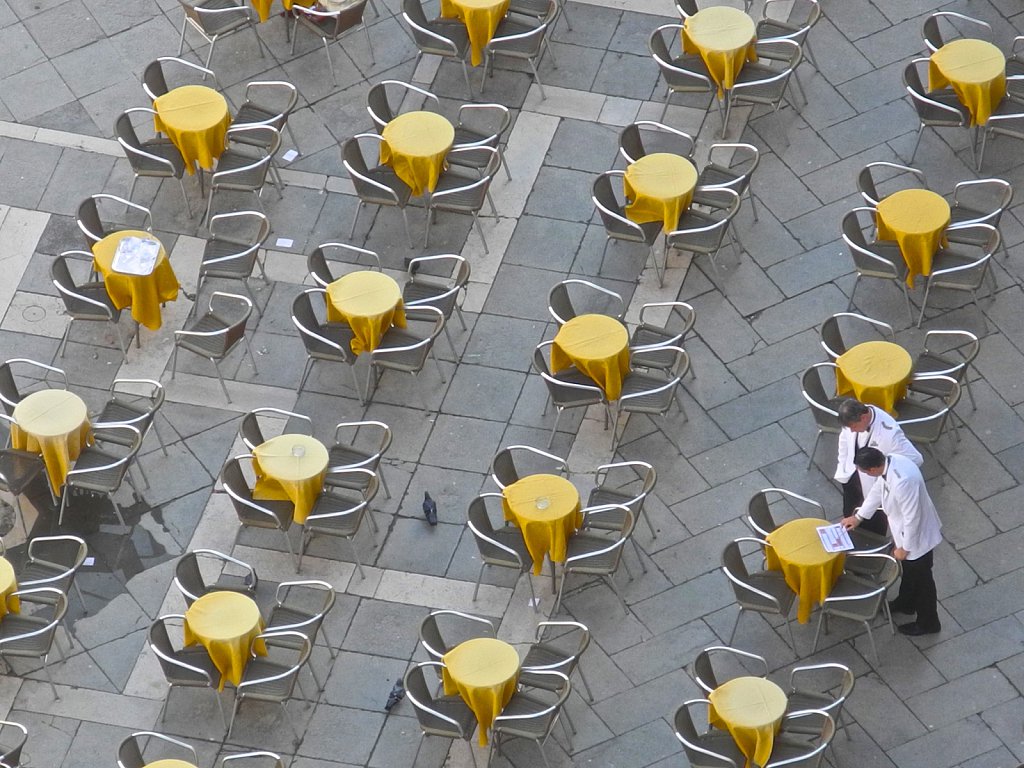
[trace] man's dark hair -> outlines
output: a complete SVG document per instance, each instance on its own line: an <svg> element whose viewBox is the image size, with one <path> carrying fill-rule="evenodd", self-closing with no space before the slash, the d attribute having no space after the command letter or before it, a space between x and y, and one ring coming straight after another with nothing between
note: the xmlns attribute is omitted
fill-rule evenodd
<svg viewBox="0 0 1024 768"><path fill-rule="evenodd" d="M854 457L854 463L857 468L861 470L868 470L883 466L885 462L885 456L879 449L872 447L864 447L857 450Z"/></svg>
<svg viewBox="0 0 1024 768"><path fill-rule="evenodd" d="M839 424L844 427L847 427L861 419L866 414L870 412L868 406L853 398L847 398L841 402L837 410L837 416Z"/></svg>

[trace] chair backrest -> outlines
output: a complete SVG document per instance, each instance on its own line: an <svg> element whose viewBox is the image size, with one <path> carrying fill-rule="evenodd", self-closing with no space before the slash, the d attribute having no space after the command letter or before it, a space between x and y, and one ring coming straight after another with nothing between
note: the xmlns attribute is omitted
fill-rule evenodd
<svg viewBox="0 0 1024 768"><path fill-rule="evenodd" d="M246 297L241 295L222 292L215 292L211 295L210 304L210 312L217 312L221 309L230 309L230 315L219 315L224 323L228 323L228 327L223 333L224 346L221 356L225 356L236 344L243 339L248 321L253 309L253 302Z"/></svg>
<svg viewBox="0 0 1024 768"><path fill-rule="evenodd" d="M195 552L186 552L178 560L175 566L175 574L174 583L182 593L189 605L197 599L207 593L209 588L203 577L199 566L198 557Z"/></svg>
<svg viewBox="0 0 1024 768"><path fill-rule="evenodd" d="M91 196L84 199L79 205L77 212L77 224L90 243L100 241L106 234L106 230L100 217L95 196Z"/></svg>
<svg viewBox="0 0 1024 768"><path fill-rule="evenodd" d="M747 667L756 666L756 676L767 677L768 671L767 660L762 656L726 646L712 646L702 650L695 658L693 665L693 677L698 686L706 693L710 693L732 677L752 674ZM728 671L724 674L716 670L713 658L724 659L728 666Z"/></svg>
<svg viewBox="0 0 1024 768"><path fill-rule="evenodd" d="M494 499L496 504L501 502L501 494L488 493L476 496L469 503L467 514L467 526L472 533L480 555L485 561L497 560L522 566L522 558L516 551L498 541L494 526L487 508L488 499Z"/></svg>
<svg viewBox="0 0 1024 768"><path fill-rule="evenodd" d="M57 535L53 536L37 536L29 541L27 553L29 563L39 564L57 570L62 570L67 574L76 572L82 565L88 555L88 547L85 541L80 537L71 535ZM20 580L21 585L38 584L42 585L41 581L31 582Z"/></svg>
<svg viewBox="0 0 1024 768"><path fill-rule="evenodd" d="M220 762L221 768L256 768L284 768L284 762L281 756L275 753L267 751L253 751L251 752L233 754L222 757Z"/></svg>
<svg viewBox="0 0 1024 768"><path fill-rule="evenodd" d="M838 411L831 407L830 403L832 399L827 393L821 378L821 370L830 369L833 373L833 378L837 366L831 362L812 364L803 373L801 379L801 391L804 398L811 407L812 413L819 428L834 433L839 433L840 429L838 423Z"/></svg>
<svg viewBox="0 0 1024 768"><path fill-rule="evenodd" d="M845 665L837 662L821 663L794 667L790 676L790 694L800 692L815 694L824 694L833 697L832 703L819 709L830 712L837 721L839 711L854 689L855 677L851 669Z"/></svg>
<svg viewBox="0 0 1024 768"><path fill-rule="evenodd" d="M785 756L775 760L769 759L764 768L818 768L821 764L826 750L834 737L835 723L829 714L820 710L806 710L788 713L784 716L780 730L780 734L786 733L787 727L793 728L796 723L800 723L799 730L795 729L800 735L802 742L807 744L806 752L793 754L792 750L787 750ZM815 731L815 737L808 742L804 736L810 730Z"/></svg>
<svg viewBox="0 0 1024 768"><path fill-rule="evenodd" d="M898 270L896 264L876 251L869 242L864 233L874 227L874 208L857 207L843 215L841 226L843 239L847 246L856 269L872 273L887 273L891 271L894 278L899 277Z"/></svg>
<svg viewBox="0 0 1024 768"><path fill-rule="evenodd" d="M548 306L549 312L560 325L579 315L590 312L612 316L620 320L624 313L624 303L622 297L617 293L586 280L576 279L566 279L554 285L549 293ZM581 303L578 307L573 297Z"/></svg>
<svg viewBox="0 0 1024 768"><path fill-rule="evenodd" d="M686 701L676 710L673 720L676 737L682 744L687 758L691 765L703 768L737 768L736 763L729 757L715 752L707 747L704 738L706 734L699 730L693 717L693 712L701 712L703 721L707 722L710 703L707 699L694 699Z"/></svg>
<svg viewBox="0 0 1024 768"><path fill-rule="evenodd" d="M922 35L926 46L930 52L934 53L952 39L963 37L983 38L990 41L992 37L992 28L988 23L959 13L944 11L932 13L922 24ZM944 34L943 27L949 31Z"/></svg>
<svg viewBox="0 0 1024 768"><path fill-rule="evenodd" d="M884 197L878 189L882 179L876 179L876 175L886 174L886 181L910 175L912 181L911 185L902 184L901 188L912 188L916 186L927 188L927 182L923 172L915 168L891 162L878 161L866 164L857 174L857 186L859 191L867 204L872 207L876 206Z"/></svg>
<svg viewBox="0 0 1024 768"><path fill-rule="evenodd" d="M331 340L329 331L319 318L313 304L314 298L322 308L326 315L326 291L321 288L313 288L296 295L292 305L292 320L299 333L308 355L315 357L327 357L333 359L342 359L353 364L356 358L349 344L339 344Z"/></svg>
<svg viewBox="0 0 1024 768"><path fill-rule="evenodd" d="M43 383L49 385L49 374L54 373L59 374L63 381L63 389L67 389L67 376L65 370L26 358L11 358L0 364L0 404L2 404L7 415L12 416L15 407L25 396L19 388L14 375L14 366L29 368L33 373L40 377Z"/></svg>
<svg viewBox="0 0 1024 768"><path fill-rule="evenodd" d="M566 473L567 469L566 460L554 454L526 445L512 445L500 449L492 459L491 476L495 483L502 489L528 474L543 472Z"/></svg>
<svg viewBox="0 0 1024 768"><path fill-rule="evenodd" d="M451 610L438 610L432 612L422 620L420 627L420 644L432 659L438 660L449 650L465 640L480 637L495 637L495 628L491 621L485 618L462 612ZM447 641L443 635L448 634Z"/></svg>
<svg viewBox="0 0 1024 768"><path fill-rule="evenodd" d="M10 720L0 720L0 765L8 766L8 768L21 768L21 757L23 749L28 737L28 730L23 724Z"/></svg>
<svg viewBox="0 0 1024 768"><path fill-rule="evenodd" d="M260 422L260 417L265 416L273 418L278 421L284 421L282 431L312 435L312 423L309 417L299 413L271 407L260 407L252 410L243 415L239 428L239 435L250 451L268 439L264 434Z"/></svg>
<svg viewBox="0 0 1024 768"><path fill-rule="evenodd" d="M406 696L414 708L420 726L424 734L456 739L468 739L472 736L473 726L466 730L460 720L447 714L455 709L466 706L460 700L447 702L443 712L437 707L424 673L426 669L435 669L439 675L443 666L440 662L430 661L420 663L410 667L406 672L403 680ZM474 726L476 722L474 717L471 721Z"/></svg>
<svg viewBox="0 0 1024 768"><path fill-rule="evenodd" d="M745 603L756 593L761 592L749 584L750 574L745 564L741 544L748 543L753 543L763 548L769 546L766 541L747 537L743 537L727 543L722 551L722 568L733 587L737 599Z"/></svg>
<svg viewBox="0 0 1024 768"><path fill-rule="evenodd" d="M822 325L820 333L821 339L820 343L827 355L833 359L838 358L854 345L846 340L843 335L840 324L869 332L869 337L874 338L882 334L895 342L895 332L890 324L860 314L848 312L839 312L826 319Z"/></svg>
<svg viewBox="0 0 1024 768"><path fill-rule="evenodd" d="M619 134L620 153L627 163L631 163L653 152L669 152L688 158L692 158L696 145L694 138L687 133L655 121L641 120L626 126ZM644 139L646 133L648 140L654 142L654 146L648 146Z"/></svg>

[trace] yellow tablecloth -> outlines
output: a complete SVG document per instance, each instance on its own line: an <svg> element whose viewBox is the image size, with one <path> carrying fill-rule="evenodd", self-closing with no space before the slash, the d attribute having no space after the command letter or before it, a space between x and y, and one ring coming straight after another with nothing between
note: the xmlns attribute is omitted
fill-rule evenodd
<svg viewBox="0 0 1024 768"><path fill-rule="evenodd" d="M767 679L755 677L737 677L723 684L709 694L709 722L716 727L728 730L742 753L747 757L747 767L752 762L760 766L768 761L773 745L774 737L778 731L787 705L787 697L780 687Z"/></svg>
<svg viewBox="0 0 1024 768"><path fill-rule="evenodd" d="M15 422L11 427L10 433L12 448L40 453L45 463L50 484L55 494L59 495L69 470L81 451L91 440L91 430L86 405L80 397L68 391L59 389L49 389L35 392L25 397L14 409L13 418Z"/></svg>
<svg viewBox="0 0 1024 768"><path fill-rule="evenodd" d="M444 167L444 160L454 141L454 127L446 118L435 113L424 111L415 111L402 114L389 122L381 132L382 140L380 147L380 161L391 166L400 179L410 186L415 197L421 195L426 191L432 192Z"/></svg>
<svg viewBox="0 0 1024 768"><path fill-rule="evenodd" d="M441 17L459 18L466 24L471 47L471 64L476 67L482 62L484 49L492 38L500 21L508 12L510 0L441 0Z"/></svg>
<svg viewBox="0 0 1024 768"><path fill-rule="evenodd" d="M718 97L723 98L723 92L731 89L745 62L757 60L755 46L756 34L755 25L750 16L738 9L726 6L712 6L704 9L686 19L682 33L682 43L686 53L698 53L707 66L712 78L718 86Z"/></svg>
<svg viewBox="0 0 1024 768"><path fill-rule="evenodd" d="M837 395L854 397L864 403L875 405L893 415L895 403L905 395L907 383L911 375L912 361L910 354L898 344L884 341L870 341L856 345L837 359L836 379Z"/></svg>
<svg viewBox="0 0 1024 768"><path fill-rule="evenodd" d="M833 553L826 551L817 532L817 527L828 525L828 521L811 518L801 518L784 524L768 535L767 540L771 545L766 551L767 567L772 570L781 570L788 585L798 597L798 621L806 624L815 603L820 605L830 592L843 569L845 558L844 553Z"/></svg>
<svg viewBox="0 0 1024 768"><path fill-rule="evenodd" d="M227 591L216 591L200 597L186 610L184 622L184 645L200 643L206 648L215 666L221 672L220 691L227 680L237 686L241 680L253 640L263 629L264 623L257 604L249 597L240 593ZM255 648L260 655L267 653L262 641Z"/></svg>
<svg viewBox="0 0 1024 768"><path fill-rule="evenodd" d="M551 370L556 373L573 365L595 381L605 393L609 401L617 400L621 393L622 380L629 371L628 333L624 325L613 317L596 314L584 314L571 319L560 328L551 347Z"/></svg>
<svg viewBox="0 0 1024 768"><path fill-rule="evenodd" d="M15 574L12 564L5 558L0 556L0 618L10 612L16 613L20 611L20 600L16 597L9 596L18 589Z"/></svg>
<svg viewBox="0 0 1024 768"><path fill-rule="evenodd" d="M505 519L512 521L521 529L528 550L533 560L533 574L541 574L545 554L554 562L564 562L566 558L567 540L582 523L579 493L574 485L564 477L547 474L535 474L522 478L506 487L503 492L503 508Z"/></svg>
<svg viewBox="0 0 1024 768"><path fill-rule="evenodd" d="M354 335L350 346L355 354L376 349L388 328L392 326L405 327L406 321L401 291L396 281L390 277L379 272L369 271L357 271L340 277L327 286L327 318L329 322L345 322L352 328Z"/></svg>
<svg viewBox="0 0 1024 768"><path fill-rule="evenodd" d="M625 209L627 218L637 223L662 221L665 233L677 229L680 215L689 208L698 176L696 169L691 162L684 157L669 153L653 153L639 159L627 167L624 177L624 193L629 202Z"/></svg>
<svg viewBox="0 0 1024 768"><path fill-rule="evenodd" d="M208 87L196 85L185 85L174 89L156 99L153 106L157 113L154 120L156 130L166 134L183 155L187 172L192 175L195 163L207 170L213 169L216 160L225 149L225 136L231 120L227 102L221 94Z"/></svg>
<svg viewBox="0 0 1024 768"><path fill-rule="evenodd" d="M133 319L150 330L157 330L162 326L161 303L176 300L179 290L179 283L162 246L153 270L149 275L131 275L115 271L111 266L120 241L127 236L155 240L151 232L126 230L114 233L93 244L94 265L103 277L107 292L114 306L120 309L130 306Z"/></svg>
<svg viewBox="0 0 1024 768"><path fill-rule="evenodd" d="M518 655L514 647L503 641L492 638L474 638L461 643L441 657L445 666L442 671L445 696L458 694L477 717L479 745L483 746L488 743L487 733L496 717L511 698L516 689L520 663Z"/></svg>
<svg viewBox="0 0 1024 768"><path fill-rule="evenodd" d="M970 112L973 125L984 125L1006 94L1005 57L998 47L986 41L978 39L958 39L945 44L929 58L929 90L936 90L951 85L961 102Z"/></svg>
<svg viewBox="0 0 1024 768"><path fill-rule="evenodd" d="M175 759L162 759L151 763L146 764L145 768L197 768L193 764L186 761Z"/></svg>
<svg viewBox="0 0 1024 768"><path fill-rule="evenodd" d="M321 442L310 436L298 434L282 434L263 443L253 450L253 466L257 476L253 494L253 498L265 500L290 500L295 506L294 518L295 523L303 523L313 507L321 490L329 459L327 449Z"/></svg>
<svg viewBox="0 0 1024 768"><path fill-rule="evenodd" d="M915 275L930 275L933 257L940 245L944 244L944 231L950 222L950 206L938 193L923 189L906 189L893 193L878 203L876 221L879 240L896 240L908 267L907 284L912 288Z"/></svg>

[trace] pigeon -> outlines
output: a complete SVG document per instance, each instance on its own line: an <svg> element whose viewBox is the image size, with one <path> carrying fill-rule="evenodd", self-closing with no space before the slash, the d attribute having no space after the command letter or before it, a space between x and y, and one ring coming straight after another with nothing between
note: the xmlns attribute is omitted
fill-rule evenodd
<svg viewBox="0 0 1024 768"><path fill-rule="evenodd" d="M384 709L389 712L405 697L405 690L401 680L397 680L389 694Z"/></svg>
<svg viewBox="0 0 1024 768"><path fill-rule="evenodd" d="M436 526L438 521L437 512L437 506L435 502L427 492L425 492L422 508L427 521L431 526Z"/></svg>

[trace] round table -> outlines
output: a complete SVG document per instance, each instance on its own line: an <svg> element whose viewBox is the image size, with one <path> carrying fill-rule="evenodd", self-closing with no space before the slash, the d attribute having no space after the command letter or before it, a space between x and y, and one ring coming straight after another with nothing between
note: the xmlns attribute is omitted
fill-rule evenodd
<svg viewBox="0 0 1024 768"><path fill-rule="evenodd" d="M475 714L479 725L479 743L482 747L488 743L487 733L496 717L512 696L516 689L520 663L518 654L513 646L495 638L474 638L461 643L441 657L445 666L442 671L445 695L453 695L457 693Z"/></svg>
<svg viewBox="0 0 1024 768"><path fill-rule="evenodd" d="M943 242L945 229L950 224L950 206L938 193L923 189L905 189L891 194L878 203L876 221L879 240L896 240L908 268L907 285L913 288L913 280L916 275L930 275L933 256Z"/></svg>
<svg viewBox="0 0 1024 768"><path fill-rule="evenodd" d="M960 101L970 112L973 125L984 125L988 120L994 108L999 105L1006 93L1005 56L1000 49L991 43L980 39L958 39L945 44L929 58L929 90L937 90L951 85Z"/></svg>
<svg viewBox="0 0 1024 768"><path fill-rule="evenodd" d="M257 604L249 597L240 593L225 591L215 591L200 597L186 611L184 621L184 645L200 643L206 648L212 661L221 674L220 691L227 680L237 686L241 680L254 639L262 630L264 623ZM265 656L266 650L261 640L256 646L256 652Z"/></svg>
<svg viewBox="0 0 1024 768"><path fill-rule="evenodd" d="M441 17L457 18L463 21L467 28L471 49L471 66L477 66L483 61L483 51L494 35L498 25L508 12L510 0L441 0Z"/></svg>
<svg viewBox="0 0 1024 768"><path fill-rule="evenodd" d="M130 306L133 319L150 330L157 330L162 326L161 303L176 300L180 286L162 244L152 272L146 276L117 272L112 265L118 246L122 239L129 237L158 241L150 232L126 230L110 234L92 246L95 267L103 277L105 286L112 303L120 310Z"/></svg>
<svg viewBox="0 0 1024 768"><path fill-rule="evenodd" d="M444 160L454 141L454 127L446 118L433 112L415 111L400 115L389 122L381 132L380 162L391 165L397 176L411 187L413 196L421 195L426 191L433 192L444 165Z"/></svg>
<svg viewBox="0 0 1024 768"><path fill-rule="evenodd" d="M257 476L252 498L263 500L289 500L295 505L294 518L295 523L303 523L313 507L322 487L329 459L326 447L318 440L310 436L299 434L282 434L255 447L253 451L253 467Z"/></svg>
<svg viewBox="0 0 1024 768"><path fill-rule="evenodd" d="M86 404L78 395L61 389L49 389L32 393L19 402L13 413L14 423L10 431L12 448L39 453L44 461L52 491L58 495L69 470L81 451L91 440L91 431Z"/></svg>
<svg viewBox="0 0 1024 768"><path fill-rule="evenodd" d="M807 623L814 604L820 605L828 595L843 570L845 554L826 551L817 532L818 527L829 525L827 521L814 518L801 518L785 523L766 537L771 547L766 549L767 567L772 570L781 570L788 585L798 597L798 609L797 616L799 623Z"/></svg>
<svg viewBox="0 0 1024 768"><path fill-rule="evenodd" d="M231 120L227 102L221 94L209 87L197 85L185 85L174 89L156 99L153 103L157 114L154 119L155 130L166 134L173 144L181 151L187 172L192 175L195 163L207 170L212 170L216 160L225 149L225 136Z"/></svg>
<svg viewBox="0 0 1024 768"><path fill-rule="evenodd" d="M528 550L533 560L533 574L541 574L545 554L553 562L565 562L567 542L572 533L582 524L579 492L573 484L564 477L548 474L536 474L521 478L503 489L503 507L505 519L512 521L521 529Z"/></svg>
<svg viewBox="0 0 1024 768"><path fill-rule="evenodd" d="M617 400L621 393L622 380L629 371L629 359L628 332L621 322L609 316L596 314L586 314L575 317L562 325L556 335L551 348L551 370L556 373L573 365L595 381L605 393L609 401Z"/></svg>
<svg viewBox="0 0 1024 768"><path fill-rule="evenodd" d="M20 600L16 597L9 597L13 592L17 591L18 587L14 570L10 562L5 557L0 557L0 618L10 612L16 613L20 611Z"/></svg>
<svg viewBox="0 0 1024 768"><path fill-rule="evenodd" d="M719 98L723 97L723 92L731 89L745 62L757 60L755 47L756 31L753 19L741 10L727 6L713 6L701 10L684 21L682 36L683 49L687 53L698 53L706 65L712 78L718 86Z"/></svg>
<svg viewBox="0 0 1024 768"><path fill-rule="evenodd" d="M780 687L767 679L749 676L742 676L724 683L709 694L709 721L711 725L728 731L741 751L747 758L747 767L753 762L763 766L768 760L772 749L774 737L778 731L787 706L787 697Z"/></svg>
<svg viewBox="0 0 1024 768"><path fill-rule="evenodd" d="M162 759L149 763L147 763L144 768L197 768L193 764L183 760L175 759Z"/></svg>
<svg viewBox="0 0 1024 768"><path fill-rule="evenodd" d="M624 176L624 192L629 202L625 209L627 218L637 223L662 221L665 233L677 229L680 216L689 208L698 176L696 168L687 158L669 153L652 153L641 158L627 167Z"/></svg>
<svg viewBox="0 0 1024 768"><path fill-rule="evenodd" d="M358 271L342 276L327 286L327 318L329 322L344 322L350 326L354 335L350 345L354 353L359 354L364 351L371 351L377 348L385 332L392 326L405 327L406 321L401 291L396 281L383 273L372 271Z"/></svg>
<svg viewBox="0 0 1024 768"><path fill-rule="evenodd" d="M869 341L854 346L836 360L836 381L837 395L854 397L863 403L874 405L891 414L895 414L894 405L906 394L906 385L912 373L912 358L906 350L897 344L884 341Z"/></svg>

